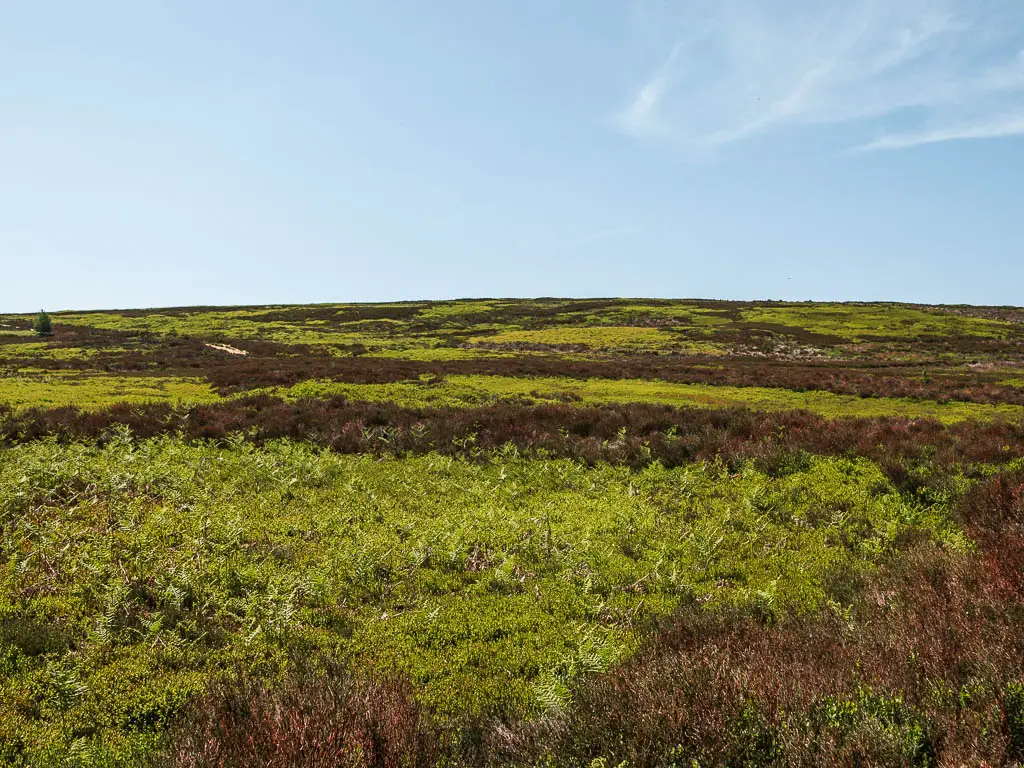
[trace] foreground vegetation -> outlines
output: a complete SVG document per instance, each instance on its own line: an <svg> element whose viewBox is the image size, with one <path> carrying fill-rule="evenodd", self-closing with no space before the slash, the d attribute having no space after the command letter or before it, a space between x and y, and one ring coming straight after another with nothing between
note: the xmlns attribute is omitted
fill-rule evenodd
<svg viewBox="0 0 1024 768"><path fill-rule="evenodd" d="M410 766L1019 765L1024 763L1024 462L1019 315L1015 309L611 300L484 301L52 314L52 335L39 340L28 317L0 317L0 766Z"/></svg>
<svg viewBox="0 0 1024 768"><path fill-rule="evenodd" d="M211 669L278 663L291 652L345 657L410 678L438 715L514 714L562 702L575 675L606 668L633 644L632 629L671 612L683 601L715 606L755 606L767 617L806 613L827 601L829 584L881 562L911 530L962 550L963 540L938 509L904 500L870 461L812 458L802 470L773 479L749 465L738 472L702 463L667 471L653 464L642 471L503 455L473 463L435 455L389 460L335 455L289 443L219 448L167 439L135 444L124 437L97 448L40 442L7 451L0 481L8 558L4 635L12 645L7 680L8 739L32 753L98 734L112 750L118 731L139 731L158 723L205 683Z"/></svg>

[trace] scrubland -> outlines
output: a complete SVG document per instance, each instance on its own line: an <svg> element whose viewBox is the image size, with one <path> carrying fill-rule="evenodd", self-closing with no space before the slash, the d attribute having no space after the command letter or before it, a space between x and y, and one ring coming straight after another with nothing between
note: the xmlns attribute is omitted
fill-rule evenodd
<svg viewBox="0 0 1024 768"><path fill-rule="evenodd" d="M1008 308L644 300L491 300L52 313L53 336L36 338L28 316L0 315L0 766L618 766L1022 765L1024 756L1024 311Z"/></svg>

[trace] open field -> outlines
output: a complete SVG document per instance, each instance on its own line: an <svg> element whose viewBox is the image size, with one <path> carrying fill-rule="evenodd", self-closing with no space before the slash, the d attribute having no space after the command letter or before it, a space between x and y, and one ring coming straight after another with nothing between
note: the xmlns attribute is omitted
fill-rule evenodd
<svg viewBox="0 0 1024 768"><path fill-rule="evenodd" d="M1000 308L607 299L488 300L54 313L52 337L36 337L29 316L0 317L0 766L375 766L614 767L1024 765L1024 310Z"/></svg>

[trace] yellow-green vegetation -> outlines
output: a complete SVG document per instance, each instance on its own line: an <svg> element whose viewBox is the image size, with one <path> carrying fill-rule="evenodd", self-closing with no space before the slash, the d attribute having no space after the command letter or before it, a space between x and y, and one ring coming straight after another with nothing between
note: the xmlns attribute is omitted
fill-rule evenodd
<svg viewBox="0 0 1024 768"><path fill-rule="evenodd" d="M360 334L343 334L325 330L317 321L295 322L250 319L283 311L277 307L257 310L207 311L167 314L156 311L142 315L126 315L115 313L58 314L53 317L56 326L63 324L108 330L216 339L225 338L258 338L290 344L305 345L342 345L364 340Z"/></svg>
<svg viewBox="0 0 1024 768"><path fill-rule="evenodd" d="M742 312L743 321L785 325L815 333L834 336L851 341L860 341L874 337L897 337L911 339L927 336L970 336L1004 338L1017 331L1013 323L952 314L945 312L895 304L835 304L805 303L747 309Z"/></svg>
<svg viewBox="0 0 1024 768"><path fill-rule="evenodd" d="M284 310L269 308L265 310L202 311L171 314L152 313L138 316L126 316L115 313L63 314L55 316L55 323L109 330L215 339L228 338L236 339L257 338L288 344L303 345L342 345L367 341L365 334L336 332L324 327L325 321L314 319L301 322L293 322L250 318L276 314Z"/></svg>
<svg viewBox="0 0 1024 768"><path fill-rule="evenodd" d="M486 336L477 336L470 339L471 343L506 344L531 344L555 346L581 346L597 350L661 350L670 348L695 354L715 354L720 351L712 345L690 342L677 334L654 328L622 326L557 326L543 329L506 331Z"/></svg>
<svg viewBox="0 0 1024 768"><path fill-rule="evenodd" d="M237 667L273 671L292 657L326 653L337 659L406 674L441 719L475 713L511 714L558 705L574 677L606 667L632 648L645 618L670 612L681 600L756 606L766 617L802 613L824 603L832 576L870 570L912 529L961 549L963 540L941 509L905 499L868 460L812 459L789 474L772 478L748 466L737 472L703 463L677 469L587 468L566 460L521 459L511 451L476 464L433 455L401 459L335 455L302 444L280 443L258 448L240 441L221 448L166 438L136 443L122 433L103 447L42 441L3 450L0 460L0 548L0 745L5 759L20 755L26 765L126 765L157 740L162 729L219 670Z"/></svg>
<svg viewBox="0 0 1024 768"><path fill-rule="evenodd" d="M567 311L563 317L593 325L642 325L646 323L682 328L690 332L695 331L699 334L710 334L712 330L732 323L728 311L724 309L712 309L668 301L662 302L623 304L608 308L583 312Z"/></svg>
<svg viewBox="0 0 1024 768"><path fill-rule="evenodd" d="M212 333L219 333L227 335L245 335L261 325L248 318L274 314L275 308L224 310L200 310L178 313L166 313L156 310L142 314L127 314L116 312L62 313L55 314L55 325L70 325L109 330L143 333L189 335L203 336Z"/></svg>
<svg viewBox="0 0 1024 768"><path fill-rule="evenodd" d="M444 346L436 347L400 348L388 348L373 351L369 356L391 359L401 359L426 362L433 362L457 360L477 360L516 357L520 357L524 355L543 355L543 352L531 351L520 351L514 352L485 348L471 348Z"/></svg>
<svg viewBox="0 0 1024 768"><path fill-rule="evenodd" d="M464 300L463 301L441 302L424 305L417 313L417 318L423 320L447 320L467 317L492 311L506 303L486 300L481 301L475 300Z"/></svg>
<svg viewBox="0 0 1024 768"><path fill-rule="evenodd" d="M816 391L799 392L785 389L672 383L647 380L572 379L548 377L529 378L454 375L441 380L434 379L386 384L351 384L322 380L311 380L290 387L267 390L288 400L342 396L355 400L390 402L409 407L472 407L500 400L528 400L536 402L573 402L589 405L638 402L705 408L740 407L769 411L806 410L830 418L896 416L934 419L947 424L968 420L1017 420L1024 417L1024 406L1001 404L992 405L969 402L939 402L898 398L867 398Z"/></svg>
<svg viewBox="0 0 1024 768"><path fill-rule="evenodd" d="M99 354L101 350L93 348L69 347L58 346L48 342L31 342L16 344L0 344L0 360L19 358L37 358L57 360L86 360ZM106 352L117 352L117 348L112 347L102 350Z"/></svg>
<svg viewBox="0 0 1024 768"><path fill-rule="evenodd" d="M0 376L0 403L15 408L48 408L70 406L86 409L94 409L121 403L140 403L158 401L177 403L204 403L220 399L208 383L200 379L180 377L142 376L121 376L93 373L85 374L38 371L23 371L12 375Z"/></svg>

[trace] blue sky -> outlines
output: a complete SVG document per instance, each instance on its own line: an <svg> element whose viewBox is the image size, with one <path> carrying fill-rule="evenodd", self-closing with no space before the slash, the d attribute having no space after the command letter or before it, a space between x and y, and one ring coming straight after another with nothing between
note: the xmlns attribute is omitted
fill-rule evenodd
<svg viewBox="0 0 1024 768"><path fill-rule="evenodd" d="M0 311L47 309L503 296L660 296L1024 304L1024 3L1019 0L544 0L360 0L91 0L0 2Z"/></svg>

